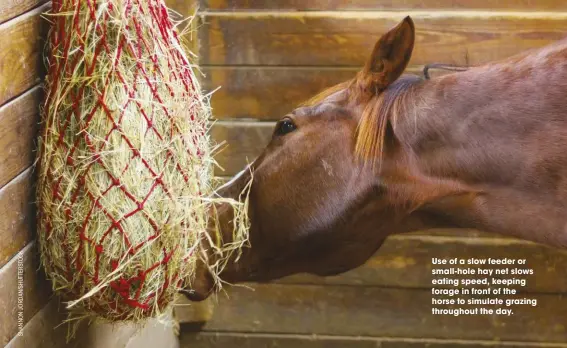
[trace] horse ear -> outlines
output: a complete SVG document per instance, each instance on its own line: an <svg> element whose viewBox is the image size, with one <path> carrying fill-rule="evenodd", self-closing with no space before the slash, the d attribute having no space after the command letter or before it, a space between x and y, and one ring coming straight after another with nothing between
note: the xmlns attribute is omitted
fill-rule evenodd
<svg viewBox="0 0 567 348"><path fill-rule="evenodd" d="M415 29L413 21L408 15L404 20L381 37L376 43L371 56L357 77L359 85L366 90L373 93L377 93L385 89L402 75L410 60L414 45L415 39Z"/></svg>

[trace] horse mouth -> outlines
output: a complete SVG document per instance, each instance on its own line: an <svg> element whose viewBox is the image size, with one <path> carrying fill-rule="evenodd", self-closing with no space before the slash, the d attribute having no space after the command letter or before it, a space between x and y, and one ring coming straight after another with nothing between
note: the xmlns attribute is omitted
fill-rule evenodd
<svg viewBox="0 0 567 348"><path fill-rule="evenodd" d="M194 302L198 302L206 300L209 296L217 291L217 286L213 276L207 266L202 260L198 260L196 267L196 271L194 276L188 287L180 291L190 300Z"/></svg>

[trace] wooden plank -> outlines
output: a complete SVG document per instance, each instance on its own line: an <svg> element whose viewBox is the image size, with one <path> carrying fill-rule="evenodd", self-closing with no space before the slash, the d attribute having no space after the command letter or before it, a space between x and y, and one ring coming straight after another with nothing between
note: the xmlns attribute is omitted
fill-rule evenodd
<svg viewBox="0 0 567 348"><path fill-rule="evenodd" d="M19 290L23 291L23 326L47 303L51 295L50 285L40 270L38 271L40 267L38 251L34 243L30 243L22 251L0 270L0 324L0 346L5 346L18 332L18 302L19 298L18 294ZM23 279L22 283L19 279Z"/></svg>
<svg viewBox="0 0 567 348"><path fill-rule="evenodd" d="M39 118L39 107L42 97L42 91L40 87L36 87L25 93L16 99L0 107L0 188L33 163L35 155L33 151L35 147L35 140L37 133Z"/></svg>
<svg viewBox="0 0 567 348"><path fill-rule="evenodd" d="M204 331L219 331L259 333L320 335L398 337L427 339L432 338L443 339L521 341L566 343L567 339L567 328L565 324L567 313L567 302L565 297L560 295L531 295L539 301L537 306L515 307L515 316L440 316L431 314L431 290L420 290L349 287L341 286L305 286L272 284L254 286L254 291L241 287L232 288L228 296L221 296L213 317L204 327Z"/></svg>
<svg viewBox="0 0 567 348"><path fill-rule="evenodd" d="M276 1L254 0L201 0L201 9L204 10L381 10L404 9L427 9L431 10L442 9L463 9L508 10L512 9L521 10L537 11L546 10L563 10L567 9L567 2L560 0L505 0L501 1L485 0L437 0L433 1L415 0L351 0L347 1L341 0L280 0Z"/></svg>
<svg viewBox="0 0 567 348"><path fill-rule="evenodd" d="M328 87L349 79L353 77L357 70L353 68L287 68L271 67L261 68L239 67L204 67L205 76L202 80L204 90L211 91L221 87L213 95L211 101L214 116L218 119L233 118L255 118L265 120L277 120L290 112L302 102Z"/></svg>
<svg viewBox="0 0 567 348"><path fill-rule="evenodd" d="M47 1L45 0L19 0L15 1L4 1L0 2L0 24L8 20L16 17L32 9Z"/></svg>
<svg viewBox="0 0 567 348"><path fill-rule="evenodd" d="M7 185L0 190L0 268L16 255L16 253L24 247L33 239L35 228L35 207L33 203L35 200L33 189L33 179L32 170L28 169L13 180Z"/></svg>
<svg viewBox="0 0 567 348"><path fill-rule="evenodd" d="M255 348L342 348L346 347L353 348L447 348L451 347L462 348L566 348L567 344L486 341L475 341L428 339L412 339L377 337L357 337L339 336L284 334L247 333L215 332L189 332L183 331L180 337L180 348L238 347Z"/></svg>
<svg viewBox="0 0 567 348"><path fill-rule="evenodd" d="M224 170L217 168L215 174L221 176L231 176L243 169L245 165L255 159L262 150L267 144L271 138L275 123L271 122L260 123L252 122L219 122L213 126L211 133L213 139L218 143L224 143L226 144L216 156L217 161Z"/></svg>
<svg viewBox="0 0 567 348"><path fill-rule="evenodd" d="M43 52L45 45L45 38L47 34L48 24L46 20L41 18L41 14L49 8L49 4L46 4L12 20L4 23L0 25L0 63L0 105L22 93L38 83L44 73Z"/></svg>
<svg viewBox="0 0 567 348"><path fill-rule="evenodd" d="M567 35L567 12L520 12L500 13L493 11L451 11L433 12L429 11L395 12L263 12L237 12L231 13L215 12L203 13L201 19L207 25L200 32L200 63L206 65L255 65L316 66L361 66L367 58L376 40L408 14L414 19L417 30L417 39L411 63L416 66L434 62L475 65L507 57L530 48L540 47L563 38Z"/></svg>
<svg viewBox="0 0 567 348"><path fill-rule="evenodd" d="M296 275L277 281L281 283L324 285L375 286L430 289L432 285L432 268L440 268L431 264L431 260L435 257L450 258L459 258L498 259L503 258L516 259L527 259L527 265L519 268L532 268L535 275L523 277L528 281L526 287L518 288L518 292L557 293L567 293L567 270L564 266L567 262L567 251L543 246L514 239L449 237L414 235L397 235L389 238L372 258L364 265L354 270L338 276L324 278L308 275ZM509 266L474 266L473 268L491 269L507 268ZM434 285L439 288L455 288L451 285ZM509 278L512 276L498 276L494 278ZM469 276L455 276L460 279L471 277ZM439 279L444 276L434 276Z"/></svg>

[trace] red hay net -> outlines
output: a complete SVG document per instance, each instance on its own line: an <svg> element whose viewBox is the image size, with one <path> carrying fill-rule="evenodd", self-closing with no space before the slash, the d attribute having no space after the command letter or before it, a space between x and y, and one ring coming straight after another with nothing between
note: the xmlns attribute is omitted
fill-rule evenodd
<svg viewBox="0 0 567 348"><path fill-rule="evenodd" d="M108 36L109 21L114 20L109 14L115 10L113 2L98 0L54 0L52 14L53 28L50 34L49 75L45 111L57 109L57 117L48 118L42 133L43 141L51 139L51 146L67 154L64 165L72 169L85 159L85 152L90 156L89 164L78 170L71 184L54 155L50 157L43 142L39 148L44 179L40 181L40 190L49 191L50 199L49 206L40 202L40 232L45 240L49 240L58 223L53 221L51 206L57 205L63 215L65 222L57 241L64 252L62 265L44 258L44 264L49 273L55 272L63 280L51 275L55 287L66 282L72 285L65 290L67 299L76 299L86 294L85 279L96 286L103 280L101 273L109 274L118 269L121 264L153 242L160 243L161 253L150 267L138 266L136 274L117 276L88 300L86 308L108 318L117 319L131 319L135 310L144 317L163 310L171 301L170 288L176 289L183 286L185 274L170 269L172 260L186 254L181 245L164 245L160 239L164 222L155 220L145 206L157 190L173 200L172 189L164 178L165 168L175 167L174 180L188 182L193 179L190 169L169 150L162 166L157 168L144 156L135 140L130 139L122 127L124 112L136 108L140 115L140 122L144 122L145 134L166 142L181 131L173 120L165 127L157 127L155 118L137 97L139 85L150 89L152 97L167 120L172 120L171 110L165 106L164 98L198 96L200 92L189 63L180 49L163 49L171 53L165 57L156 55L156 44L180 48L180 41L163 1L149 0L119 0L129 21L124 28L130 35ZM129 161L119 174L105 162L105 153L112 151L109 144L114 137L118 137L130 147ZM146 169L140 176L154 178L146 195L135 194L122 179L133 162ZM127 229L127 220L142 215L153 231L142 240L132 240L132 231ZM117 78L128 97L122 105L109 105L109 76ZM134 209L119 217L104 202L108 194L119 194ZM95 213L105 217L108 227L100 238L94 239L86 232ZM102 115L109 126L102 141L83 129L88 129L95 118ZM111 184L96 191L85 189L85 182L103 170ZM90 86L92 79L99 77L101 64L108 64L109 72L103 89L94 91ZM127 247L122 254L112 254L105 249L106 238L119 238ZM125 54L137 61L133 75L125 76L117 67ZM167 275L162 286L149 293L144 288L145 281L158 273ZM74 223L78 200L88 200L90 207L80 226ZM59 107L62 85L78 77L83 81L64 91L70 107ZM85 28L96 31L97 41L92 58L86 59L76 52L87 51L87 45L92 42L92 35ZM195 116L195 109L187 113L197 129L196 136L204 136L208 126ZM198 146L188 154L194 159L201 160L204 154ZM139 14L151 19L152 26L138 20ZM79 240L78 246L68 242L72 235ZM168 72L162 72L163 59L167 59ZM94 99L92 107L85 107L84 101ZM99 60L114 57L111 61L103 63ZM108 10L100 11L100 6L108 6ZM200 141L194 137L194 146ZM95 263L86 267L87 262Z"/></svg>

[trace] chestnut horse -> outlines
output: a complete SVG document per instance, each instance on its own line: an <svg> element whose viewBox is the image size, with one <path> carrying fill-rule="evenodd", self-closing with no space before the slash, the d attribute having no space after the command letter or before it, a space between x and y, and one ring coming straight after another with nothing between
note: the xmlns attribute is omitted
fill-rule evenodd
<svg viewBox="0 0 567 348"><path fill-rule="evenodd" d="M352 79L327 90L285 116L277 124L270 143L253 163L218 192L225 197L237 198L253 172L253 182L249 193L250 245L237 261L232 259L220 276L228 282L267 281L301 272L326 276L348 271L364 263L391 234L441 227L471 228L504 234L555 246L567 246L567 40L505 60L428 80L415 76L402 75L411 57L415 36L413 21L408 17L378 40L364 68ZM206 298L213 289L212 279L203 263L188 295L195 300ZM220 220L223 239L230 242L232 211L227 206L220 206Z"/></svg>

